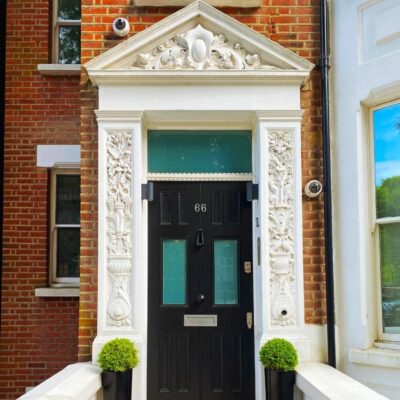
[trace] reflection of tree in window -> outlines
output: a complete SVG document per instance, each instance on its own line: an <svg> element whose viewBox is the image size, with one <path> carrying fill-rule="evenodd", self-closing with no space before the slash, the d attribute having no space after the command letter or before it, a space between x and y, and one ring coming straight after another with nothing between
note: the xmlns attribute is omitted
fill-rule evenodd
<svg viewBox="0 0 400 400"><path fill-rule="evenodd" d="M59 63L64 64L79 64L80 60L80 27L72 26L66 27L60 27L59 34Z"/></svg>
<svg viewBox="0 0 400 400"><path fill-rule="evenodd" d="M375 110L373 114L374 132L376 196L376 220L379 237L379 248L381 281L383 328L384 333L400 334L400 210L400 104L396 103Z"/></svg>
<svg viewBox="0 0 400 400"><path fill-rule="evenodd" d="M80 29L81 7L81 0L58 0L57 18L58 28L58 62L62 64L78 64L80 61Z"/></svg>

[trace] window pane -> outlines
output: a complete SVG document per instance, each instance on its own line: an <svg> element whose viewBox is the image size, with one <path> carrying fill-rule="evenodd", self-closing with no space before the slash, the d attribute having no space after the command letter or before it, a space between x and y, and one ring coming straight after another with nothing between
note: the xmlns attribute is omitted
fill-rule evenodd
<svg viewBox="0 0 400 400"><path fill-rule="evenodd" d="M382 225L379 227L380 239L380 250L381 272L383 312L383 325L385 333L400 333L400 223L394 224Z"/></svg>
<svg viewBox="0 0 400 400"><path fill-rule="evenodd" d="M400 216L400 104L396 104L374 111L373 116L375 159L375 175L377 218L387 217Z"/></svg>
<svg viewBox="0 0 400 400"><path fill-rule="evenodd" d="M214 304L238 304L238 258L237 254L238 250L238 244L237 240L214 240Z"/></svg>
<svg viewBox="0 0 400 400"><path fill-rule="evenodd" d="M158 173L182 173L186 172L191 173L251 173L252 169L251 138L251 131L148 131L148 168L149 172Z"/></svg>
<svg viewBox="0 0 400 400"><path fill-rule="evenodd" d="M56 175L56 224L80 224L80 175Z"/></svg>
<svg viewBox="0 0 400 400"><path fill-rule="evenodd" d="M79 277L79 259L80 237L80 232L79 228L57 228L57 255L56 274L58 278L75 277Z"/></svg>
<svg viewBox="0 0 400 400"><path fill-rule="evenodd" d="M58 0L58 18L64 20L80 20L81 18L81 0Z"/></svg>
<svg viewBox="0 0 400 400"><path fill-rule="evenodd" d="M186 304L186 240L163 240L163 304Z"/></svg>
<svg viewBox="0 0 400 400"><path fill-rule="evenodd" d="M80 26L59 26L59 58L58 62L61 64L80 64Z"/></svg>

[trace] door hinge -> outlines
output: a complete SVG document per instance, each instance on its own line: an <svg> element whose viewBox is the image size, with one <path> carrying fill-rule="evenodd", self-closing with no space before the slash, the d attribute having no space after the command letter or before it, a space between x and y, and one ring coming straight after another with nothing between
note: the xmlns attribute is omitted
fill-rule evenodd
<svg viewBox="0 0 400 400"><path fill-rule="evenodd" d="M251 330L253 325L253 313L251 312L247 312L246 315L246 321L248 329Z"/></svg>
<svg viewBox="0 0 400 400"><path fill-rule="evenodd" d="M254 200L258 200L259 196L259 186L258 184L254 184L251 182L247 182L246 187L246 200L250 202Z"/></svg>
<svg viewBox="0 0 400 400"><path fill-rule="evenodd" d="M146 184L142 184L141 187L141 196L142 200L146 200L150 202L154 200L154 184L153 182L149 182Z"/></svg>
<svg viewBox="0 0 400 400"><path fill-rule="evenodd" d="M244 272L248 274L250 274L252 271L252 265L251 261L245 261L244 264Z"/></svg>

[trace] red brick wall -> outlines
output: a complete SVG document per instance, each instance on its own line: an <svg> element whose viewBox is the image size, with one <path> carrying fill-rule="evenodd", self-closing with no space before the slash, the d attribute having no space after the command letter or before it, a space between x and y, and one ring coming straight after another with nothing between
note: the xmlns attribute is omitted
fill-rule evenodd
<svg viewBox="0 0 400 400"><path fill-rule="evenodd" d="M88 81L84 72L81 77L82 99L81 115L82 177L82 204L84 208L81 214L82 232L83 238L81 252L81 294L79 344L79 356L81 360L90 359L91 343L96 334L96 301L97 249L96 234L93 227L97 220L96 204L97 200L96 156L97 140L97 129L93 110L96 104L97 94ZM318 63L319 51L319 0L264 0L264 5L257 9L247 9L225 8L223 11L257 31L263 34L314 63ZM131 22L131 36L177 10L173 8L143 7L133 7L131 0L84 0L82 10L82 61L87 62L97 55L116 45L120 40L113 34L111 24L116 17L123 16ZM304 198L303 206L304 218L304 255L306 323L322 323L325 317L323 249L323 213L322 198L310 200ZM309 89L302 92L302 106L305 110L302 131L302 162L304 183L311 179L322 179L321 142L321 123L319 71L315 70L312 74Z"/></svg>
<svg viewBox="0 0 400 400"><path fill-rule="evenodd" d="M48 261L47 248L47 218L48 174L46 169L36 167L36 144L79 144L79 77L43 77L36 72L36 64L49 62L49 1L8 0L6 88L4 195L4 258L1 305L0 374L0 400L15 399L24 392L26 387L35 385L77 359L78 299L64 298L39 298L34 296L35 287L46 285Z"/></svg>

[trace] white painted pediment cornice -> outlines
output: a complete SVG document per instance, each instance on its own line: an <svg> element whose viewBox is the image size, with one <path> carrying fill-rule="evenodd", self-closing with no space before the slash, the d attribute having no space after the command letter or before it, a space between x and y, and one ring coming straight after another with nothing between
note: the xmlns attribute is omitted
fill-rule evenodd
<svg viewBox="0 0 400 400"><path fill-rule="evenodd" d="M94 84L124 84L129 83L140 84L157 83L172 84L185 83L202 84L206 83L225 84L260 83L300 83L306 79L313 68L313 64L251 29L201 0L197 1L157 23L97 57L85 64L90 78Z"/></svg>

